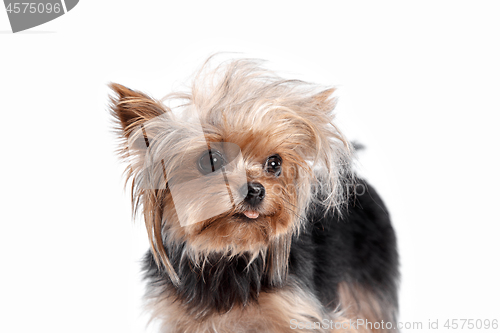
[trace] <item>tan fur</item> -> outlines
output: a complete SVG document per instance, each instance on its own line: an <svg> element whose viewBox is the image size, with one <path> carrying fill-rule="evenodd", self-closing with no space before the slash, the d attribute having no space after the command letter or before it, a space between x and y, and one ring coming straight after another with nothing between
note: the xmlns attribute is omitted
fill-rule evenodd
<svg viewBox="0 0 500 333"><path fill-rule="evenodd" d="M310 293L299 288L291 279L285 287L275 292L262 292L259 296L259 303L243 307L234 308L225 314L213 314L200 320L193 317L180 302L175 302L169 298L157 299L153 298L148 301L155 319L159 319L162 323L162 332L183 333L275 333L293 332L298 330L291 329L291 320L294 319L300 322L318 322L326 318L337 320L336 315L322 313L321 303ZM327 332L324 330L308 330L304 329L300 332Z"/></svg>
<svg viewBox="0 0 500 333"><path fill-rule="evenodd" d="M373 294L373 292L354 283L341 282L338 287L340 307L345 318L356 322L358 319L365 320L373 324L368 326L362 325L358 326L358 333L375 333L398 332L394 329L390 330L378 328L377 330L376 327L383 327L374 325L376 323L381 324L382 320L384 323L391 322L393 327L396 327L396 323L394 320L393 313L394 309L386 302L382 299Z"/></svg>
<svg viewBox="0 0 500 333"><path fill-rule="evenodd" d="M330 97L334 89L320 89L304 82L284 79L261 67L259 61L245 59L227 62L211 69L210 59L197 74L189 91L170 94L160 102L146 95L115 84L110 85L119 97L112 100L112 111L118 122L124 138L122 156L129 164L128 176L132 179L132 196L136 210L142 207L153 253L157 261L165 266L174 283L177 278L163 247L163 243L186 241L194 257L202 259L212 252L221 252L231 255L244 252L257 254L270 248L276 249L270 256L277 259L272 265L274 277L286 275L287 253L278 254L277 244L286 245L278 251L286 251L291 235L300 231L301 223L312 200L323 194L326 207L334 207L343 204L339 199L344 189L343 182L349 178L351 146L333 124L333 109L336 101ZM181 227L166 184L173 179L196 177L200 173L193 166L201 151L206 150L209 142L230 142L239 146L243 157L242 167L248 175L248 181L258 181L266 187L276 189L266 193L266 198L259 209L260 217L252 224L235 223L233 215L242 212L245 208L221 197L216 193L227 193L226 188L214 188L213 193L208 200L186 200L187 206L183 211L193 217L193 224ZM271 154L279 154L283 160L283 178L266 177L261 166ZM216 204L227 208L225 213L197 223L196 217ZM169 106L183 110L179 115L175 116ZM186 190L186 197L195 192Z"/></svg>
<svg viewBox="0 0 500 333"><path fill-rule="evenodd" d="M213 314L200 320L193 317L182 304L168 297L162 298L151 297L148 304L153 314L153 319L161 320L163 332L182 333L192 332L203 333L288 333L297 331L304 332L373 333L398 332L394 330L368 329L362 325L352 327L351 323L360 319L375 323L392 321L395 328L395 322L391 320L390 308L384 308L384 304L368 291L342 282L339 286L340 304L336 311L329 313L323 312L321 304L312 294L300 288L290 280L285 287L274 292L262 292L259 297L259 303L243 307L235 308L224 314ZM292 319L295 323L318 323L313 329L291 327Z"/></svg>
<svg viewBox="0 0 500 333"><path fill-rule="evenodd" d="M142 209L153 255L158 264L164 266L174 285L180 281L164 248L185 242L183 255L189 256L196 265L204 265L206 258L213 253L229 257L248 252L254 259L261 255L265 260L266 269L272 286L285 286L273 292L260 292L257 304L235 307L225 314L212 314L199 321L200 314L190 313L184 304L163 291L150 291L149 305L155 318L161 320L167 332L232 332L249 332L270 333L295 332L290 327L290 320L314 322L329 318L338 321L347 320L338 313L323 313L320 302L308 291L300 288L287 273L292 235L300 233L309 206L320 197L327 208L336 208L343 204L344 183L350 179L351 145L333 124L335 100L331 96L334 90L321 88L297 80L286 80L261 67L261 62L249 59L226 62L212 69L210 60L199 70L188 92L172 93L160 101L117 84L110 85L118 97L112 99L111 110L117 121L122 139L121 155L128 163L128 176L132 181L132 197L135 213ZM171 194L176 184L188 184L190 180L200 178L197 162L208 146L223 142L239 146L242 158L232 169L224 173L226 183L214 184L207 181L203 189L211 193L198 201L196 188L180 187L183 211L179 211ZM230 188L231 196L227 196L229 182L239 186L238 170L246 176L243 182L260 182L266 189L266 197L255 210L260 214L252 223L241 223L241 214L249 209L242 201L238 201L238 193ZM271 176L263 170L267 159L276 153L281 157L283 166L280 177ZM201 219L214 205L224 208L224 213ZM350 298L343 298L349 308ZM182 227L180 221L188 220Z"/></svg>

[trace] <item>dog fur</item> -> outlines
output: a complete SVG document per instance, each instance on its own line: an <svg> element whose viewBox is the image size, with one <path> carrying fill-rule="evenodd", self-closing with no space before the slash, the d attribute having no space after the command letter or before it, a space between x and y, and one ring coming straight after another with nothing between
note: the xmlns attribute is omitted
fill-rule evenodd
<svg viewBox="0 0 500 333"><path fill-rule="evenodd" d="M209 59L196 75L189 91L172 93L161 101L118 84L112 84L111 112L116 121L122 157L128 164L127 174L132 183L132 201L136 212L143 211L151 247L144 260L143 268L148 287L146 299L153 318L160 321L164 332L293 332L292 323L319 323L325 320L340 324L361 319L396 326L398 266L395 234L386 208L374 189L365 181L357 177L352 170L353 147L334 124L334 89L324 88L297 80L286 80L263 68L260 61L247 59L231 60L212 68L213 59ZM213 152L218 143L230 143L239 148L242 158L237 167L246 174L245 193L206 181L210 195L197 194L197 190L188 186L188 179L199 179L201 158L209 146L211 164L214 169ZM389 330L337 325L337 332L384 332ZM172 183L184 184L179 191L185 198L181 212L172 195ZM234 173L222 168L225 181L234 184L240 181ZM331 327L307 326L301 331L318 332L331 331ZM201 218L215 206L225 212L206 219ZM257 191L259 200L248 200L251 191ZM181 215L188 224L180 225ZM250 188L251 184L258 184L258 189Z"/></svg>

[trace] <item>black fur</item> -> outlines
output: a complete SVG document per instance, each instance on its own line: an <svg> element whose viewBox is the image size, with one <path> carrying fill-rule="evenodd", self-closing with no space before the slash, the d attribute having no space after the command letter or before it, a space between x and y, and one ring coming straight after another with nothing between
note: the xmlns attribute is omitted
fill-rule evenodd
<svg viewBox="0 0 500 333"><path fill-rule="evenodd" d="M343 210L341 215L330 212L325 216L323 211L319 209L310 217L312 226L308 235L314 244L314 283L318 298L327 307L333 309L337 304L338 300L335 286L342 281L359 284L367 289L372 291L382 299L387 300L396 310L398 305L397 301L398 273L398 258L395 233L392 227L387 209L375 190L369 184L362 180L358 180L356 187L352 188L353 193L350 197L348 204Z"/></svg>
<svg viewBox="0 0 500 333"><path fill-rule="evenodd" d="M162 295L170 295L183 304L193 317L200 318L213 313L226 313L235 305L246 305L252 302L258 302L258 294L262 291L268 291L272 288L265 271L264 259L259 256L249 264L250 258L248 254L241 255L231 258L214 255L210 257L203 267L197 266L187 257L182 257L183 244L167 252L172 264L175 268L180 280L180 285L176 287L171 283L167 274L156 265L152 254L148 252L144 261L145 276L149 283L162 290Z"/></svg>
<svg viewBox="0 0 500 333"><path fill-rule="evenodd" d="M315 293L318 298L326 308L332 310L338 305L337 284L343 281L359 284L371 291L397 309L398 257L396 247L396 238L385 206L375 190L364 181L358 180L357 186L352 188L351 194L341 213L332 211L326 212L319 206L312 207L305 230L293 239L291 249L289 263L289 273L304 287ZM190 260L181 257L184 244L168 251L169 257L179 276L181 283L176 289L171 283L167 274L157 267L151 253L147 254L144 263L145 276L149 284L158 287L164 295L174 295L193 315L199 318L214 312L222 313L229 311L234 305L244 305L258 301L259 292L272 290L265 268L263 258L259 257L248 266L249 255L241 255L232 259L213 256L203 269L194 265Z"/></svg>

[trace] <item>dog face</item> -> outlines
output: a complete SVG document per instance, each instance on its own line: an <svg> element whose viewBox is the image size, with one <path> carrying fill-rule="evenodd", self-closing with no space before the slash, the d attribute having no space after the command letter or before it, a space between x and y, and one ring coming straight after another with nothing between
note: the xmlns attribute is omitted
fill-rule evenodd
<svg viewBox="0 0 500 333"><path fill-rule="evenodd" d="M272 239L291 232L299 226L301 212L298 207L300 182L304 177L298 176L307 173L307 164L303 157L294 150L297 141L287 131L281 132L279 124L272 128L258 128L253 131L249 123L238 123L234 128L220 127L216 125L204 126L205 140L190 152L183 155L183 166L167 175L170 190L165 197L165 226L168 230L167 234L178 239L187 240L191 247L195 248L197 253L215 251L238 253L245 251L258 251L264 249ZM268 140L262 138L273 138Z"/></svg>
<svg viewBox="0 0 500 333"><path fill-rule="evenodd" d="M133 199L136 208L142 206L153 251L164 261L168 260L163 247L183 242L188 245L189 255L196 257L215 252L233 255L244 252L261 253L299 230L301 222L311 201L320 197L325 205L337 205L350 158L350 145L333 124L332 112L335 102L331 97L333 89L321 90L299 81L283 80L272 73L261 69L255 61L237 60L210 70L205 67L198 73L189 92L169 94L161 103L144 94L116 84L110 85L118 97L112 99L111 111L117 120L119 134L122 139L122 154L129 164L129 175L133 183ZM175 109L167 104L173 101L180 105Z"/></svg>

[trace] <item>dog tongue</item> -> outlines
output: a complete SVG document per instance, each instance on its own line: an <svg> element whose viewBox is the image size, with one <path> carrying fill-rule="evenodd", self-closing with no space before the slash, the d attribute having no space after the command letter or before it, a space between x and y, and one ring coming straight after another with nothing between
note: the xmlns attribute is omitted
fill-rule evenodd
<svg viewBox="0 0 500 333"><path fill-rule="evenodd" d="M244 215L248 217L248 218L255 219L259 217L259 213L254 211L246 211L245 210Z"/></svg>

